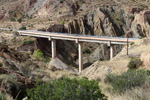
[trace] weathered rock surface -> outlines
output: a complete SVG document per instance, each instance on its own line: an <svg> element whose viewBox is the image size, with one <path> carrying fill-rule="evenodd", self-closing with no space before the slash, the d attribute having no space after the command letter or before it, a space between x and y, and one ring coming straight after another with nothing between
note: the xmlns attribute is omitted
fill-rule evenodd
<svg viewBox="0 0 150 100"><path fill-rule="evenodd" d="M49 63L49 69L53 70L53 71L56 71L56 70L64 70L67 69L67 70L73 70L73 69L71 69L72 68L65 64L64 62L63 62L59 59L58 58L55 58L50 61L50 63ZM55 66L53 67L53 66ZM55 68L54 67L55 67Z"/></svg>
<svg viewBox="0 0 150 100"><path fill-rule="evenodd" d="M150 35L150 30L149 32L150 28L150 11L144 11L140 12L140 13L135 15L134 21L132 23L131 29L133 32L135 37L144 36L149 37Z"/></svg>

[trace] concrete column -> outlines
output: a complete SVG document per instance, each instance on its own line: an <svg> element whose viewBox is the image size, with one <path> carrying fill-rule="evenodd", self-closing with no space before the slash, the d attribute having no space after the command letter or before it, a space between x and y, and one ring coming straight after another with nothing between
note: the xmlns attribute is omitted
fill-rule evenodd
<svg viewBox="0 0 150 100"><path fill-rule="evenodd" d="M80 73L83 69L83 43L79 42L78 44L79 52L78 50L79 54L79 71Z"/></svg>
<svg viewBox="0 0 150 100"><path fill-rule="evenodd" d="M56 40L53 40L52 38L51 42L52 52L52 58L55 58L56 56Z"/></svg>
<svg viewBox="0 0 150 100"><path fill-rule="evenodd" d="M110 44L110 61L114 56L114 45L112 44Z"/></svg>

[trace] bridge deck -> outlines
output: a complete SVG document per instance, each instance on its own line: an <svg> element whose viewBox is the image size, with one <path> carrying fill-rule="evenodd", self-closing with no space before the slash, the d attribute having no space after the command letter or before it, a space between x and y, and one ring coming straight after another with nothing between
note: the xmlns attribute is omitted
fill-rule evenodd
<svg viewBox="0 0 150 100"><path fill-rule="evenodd" d="M99 36L95 35L97 36L86 35L74 34L63 33L49 32L38 31L32 30L18 30L17 32L21 35L26 36L41 37L51 39L57 39L66 40L70 40L78 42L90 42L105 43L110 43L111 41L111 44L126 44L127 40L125 37L115 37ZM138 40L138 38L129 38L129 41L130 43L136 41L134 40Z"/></svg>

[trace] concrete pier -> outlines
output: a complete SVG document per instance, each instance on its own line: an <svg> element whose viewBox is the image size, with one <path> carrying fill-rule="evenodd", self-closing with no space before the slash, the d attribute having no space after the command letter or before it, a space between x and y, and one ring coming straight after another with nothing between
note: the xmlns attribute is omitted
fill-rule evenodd
<svg viewBox="0 0 150 100"><path fill-rule="evenodd" d="M56 40L52 39L51 41L52 53L52 58L55 58L56 56Z"/></svg>
<svg viewBox="0 0 150 100"><path fill-rule="evenodd" d="M110 61L114 56L114 49L115 51L114 46L113 44L110 44Z"/></svg>
<svg viewBox="0 0 150 100"><path fill-rule="evenodd" d="M78 43L78 47L79 51L78 49L79 55L79 71L80 73L83 69L83 43L81 42Z"/></svg>

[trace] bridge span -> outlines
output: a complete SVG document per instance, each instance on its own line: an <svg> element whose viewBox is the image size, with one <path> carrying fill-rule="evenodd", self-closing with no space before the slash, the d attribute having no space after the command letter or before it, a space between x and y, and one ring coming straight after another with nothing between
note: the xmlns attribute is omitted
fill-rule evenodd
<svg viewBox="0 0 150 100"><path fill-rule="evenodd" d="M50 42L51 40L52 52L52 58L55 58L57 56L56 53L56 41L57 39L61 40L65 40L74 41L78 44L79 58L79 72L81 72L83 68L83 42L89 42L104 43L108 44L108 45L110 48L110 59L112 59L114 55L114 45L119 44L127 44L127 38L123 37L112 37L96 36L86 35L74 34L64 33L48 32L39 31L31 30L18 30L19 35L24 36L40 37L49 39ZM138 38L129 38L128 41L130 43L136 41L134 40L138 40Z"/></svg>

